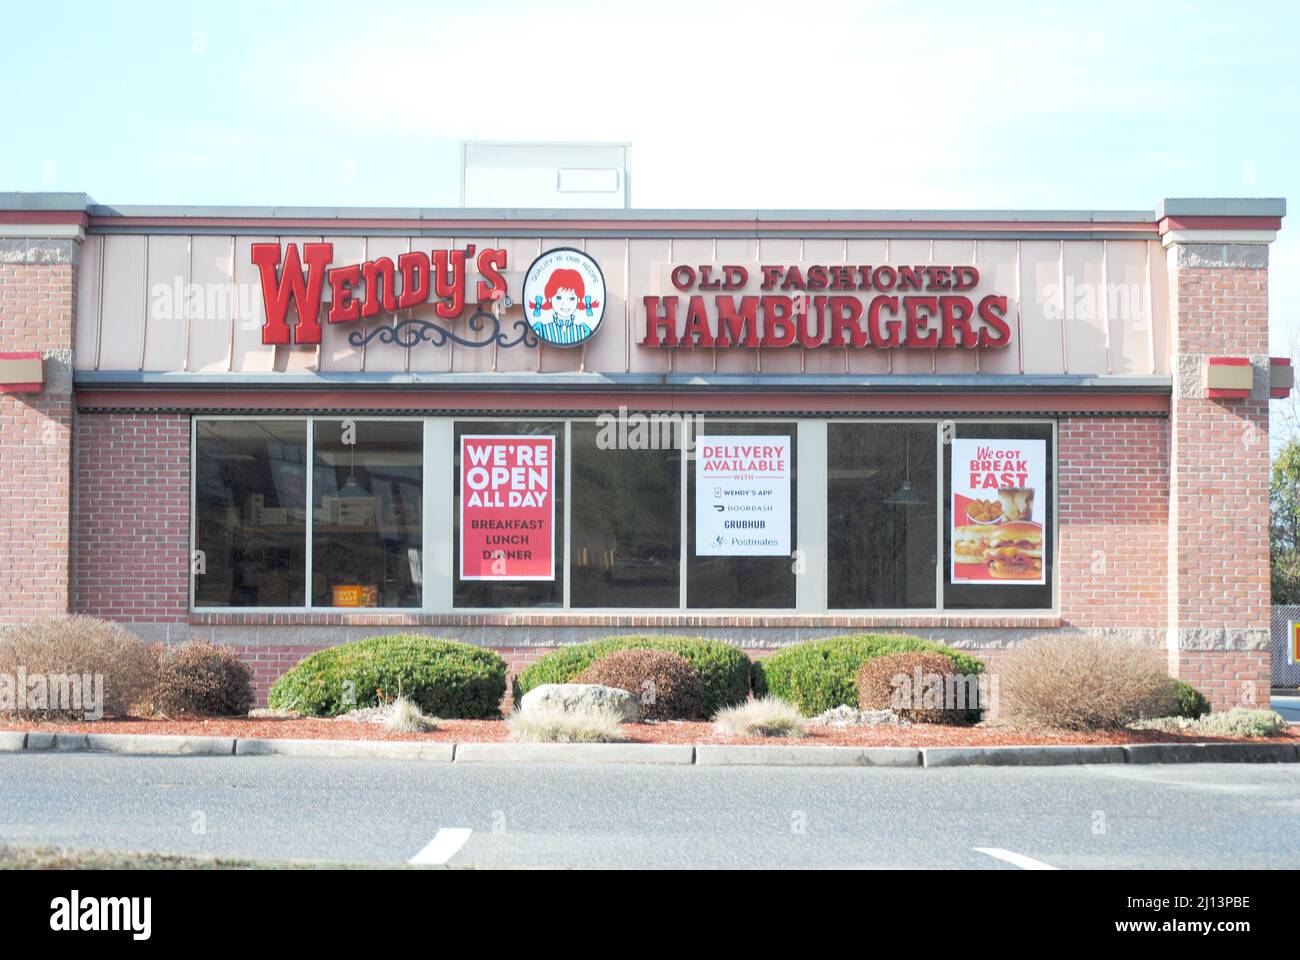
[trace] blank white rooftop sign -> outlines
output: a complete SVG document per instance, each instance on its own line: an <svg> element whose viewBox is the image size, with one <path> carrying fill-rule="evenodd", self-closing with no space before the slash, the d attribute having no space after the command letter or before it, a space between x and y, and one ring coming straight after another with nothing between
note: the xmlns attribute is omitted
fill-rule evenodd
<svg viewBox="0 0 1300 960"><path fill-rule="evenodd" d="M631 205L628 184L628 145L595 143L516 143L471 142L462 144L462 206L469 207L533 208L625 208Z"/></svg>

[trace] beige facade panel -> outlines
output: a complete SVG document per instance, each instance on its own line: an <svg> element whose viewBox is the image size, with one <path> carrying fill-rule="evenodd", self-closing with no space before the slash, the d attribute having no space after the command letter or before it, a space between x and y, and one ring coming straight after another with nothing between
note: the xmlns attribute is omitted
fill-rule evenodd
<svg viewBox="0 0 1300 960"><path fill-rule="evenodd" d="M544 251L563 246L584 250L599 262L607 284L604 320L599 333L580 348L541 346L534 350L423 343L412 349L373 336L361 347L349 341L404 320L437 320L432 304L341 325L323 322L320 346L268 346L261 341L265 312L258 268L250 260L253 242L306 243L322 241L320 236L114 235L87 237L80 277L76 369L263 373L271 371L469 373L571 372L712 374L909 375L1017 374L1144 375L1168 373L1168 291L1165 259L1156 241L788 237L526 237L522 238L363 236L326 237L334 246L334 267L421 250L496 246L507 251L506 275L514 305L500 317L504 335L513 339L526 315L520 285L531 262ZM978 291L1007 296L1011 343L1005 348L983 350L681 347L668 349L641 346L646 324L645 295L678 296L678 323L683 325L689 295L702 292L712 303L713 291L678 291L668 280L673 265L733 265L977 265L982 273ZM470 330L477 281L476 257L469 257L466 311L449 326L460 337L479 340L491 329ZM755 268L749 285L735 295L762 293ZM717 334L716 312L710 311L710 331Z"/></svg>

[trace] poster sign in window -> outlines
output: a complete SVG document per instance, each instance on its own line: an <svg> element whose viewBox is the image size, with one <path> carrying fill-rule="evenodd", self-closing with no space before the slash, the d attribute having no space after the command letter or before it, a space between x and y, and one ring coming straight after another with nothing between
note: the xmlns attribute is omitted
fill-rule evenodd
<svg viewBox="0 0 1300 960"><path fill-rule="evenodd" d="M790 504L791 438L787 436L698 436L695 442L695 553L699 556L790 556L792 549L790 538Z"/></svg>
<svg viewBox="0 0 1300 960"><path fill-rule="evenodd" d="M555 438L547 436L462 435L460 454L460 576L462 580L554 580L554 544Z"/></svg>
<svg viewBox="0 0 1300 960"><path fill-rule="evenodd" d="M1046 442L1042 440L1010 439L953 439L951 463L951 582L955 584L1045 584L1044 527L1048 492L1046 486Z"/></svg>

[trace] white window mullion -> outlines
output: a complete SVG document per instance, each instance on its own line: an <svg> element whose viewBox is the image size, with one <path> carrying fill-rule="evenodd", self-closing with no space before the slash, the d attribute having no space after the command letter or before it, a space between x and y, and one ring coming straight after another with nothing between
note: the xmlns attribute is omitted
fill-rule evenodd
<svg viewBox="0 0 1300 960"><path fill-rule="evenodd" d="M562 603L563 609L568 610L571 605L571 567L570 562L571 540L571 516L573 499L571 482L573 454L571 420L565 419L563 435L564 443L564 487L565 497L563 542L562 547L563 576Z"/></svg>
<svg viewBox="0 0 1300 960"><path fill-rule="evenodd" d="M689 418L683 422L682 443L680 453L680 485L679 534L680 538L679 557L679 610L683 611L687 609L688 526L688 504L689 482L688 449L693 449L695 438L693 427L697 422Z"/></svg>
<svg viewBox="0 0 1300 960"><path fill-rule="evenodd" d="M827 611L828 597L828 425L825 419L797 421L795 425L796 445L796 547L800 557L791 559L792 563L802 561L802 573L796 575L796 611L802 613L823 613Z"/></svg>
<svg viewBox="0 0 1300 960"><path fill-rule="evenodd" d="M456 500L455 477L450 466L455 460L453 420L444 418L432 418L424 420L423 481L424 499L423 522L423 609L427 612L447 613L452 610L457 545L454 541Z"/></svg>
<svg viewBox="0 0 1300 960"><path fill-rule="evenodd" d="M935 424L936 460L936 501L937 505L936 556L936 611L944 611L944 582L947 574L944 553L944 546L946 515L946 508L944 492L945 467L944 462L944 438L945 421L941 420Z"/></svg>
<svg viewBox="0 0 1300 960"><path fill-rule="evenodd" d="M312 608L313 588L313 546L314 506L313 502L314 490L314 454L315 422L314 418L308 418L307 423L305 481L305 533L306 537L305 552L305 584L304 607L308 609Z"/></svg>
<svg viewBox="0 0 1300 960"><path fill-rule="evenodd" d="M190 431L191 435L189 470L189 536L190 548L188 561L189 569L189 610L195 612L196 590L196 581L195 562L197 547L196 485L197 465L197 429L199 418L191 415Z"/></svg>

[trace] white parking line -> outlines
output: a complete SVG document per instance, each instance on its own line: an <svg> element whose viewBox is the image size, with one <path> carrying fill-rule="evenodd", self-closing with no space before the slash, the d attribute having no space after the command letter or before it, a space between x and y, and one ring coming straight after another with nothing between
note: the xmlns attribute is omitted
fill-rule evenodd
<svg viewBox="0 0 1300 960"><path fill-rule="evenodd" d="M461 849L471 836L472 830L468 828L444 828L438 830L433 839L418 853L408 861L409 864L428 865L441 865L446 863Z"/></svg>
<svg viewBox="0 0 1300 960"><path fill-rule="evenodd" d="M975 851L1012 864L1026 870L1058 870L1059 868L1024 855L1000 848L973 848Z"/></svg>

